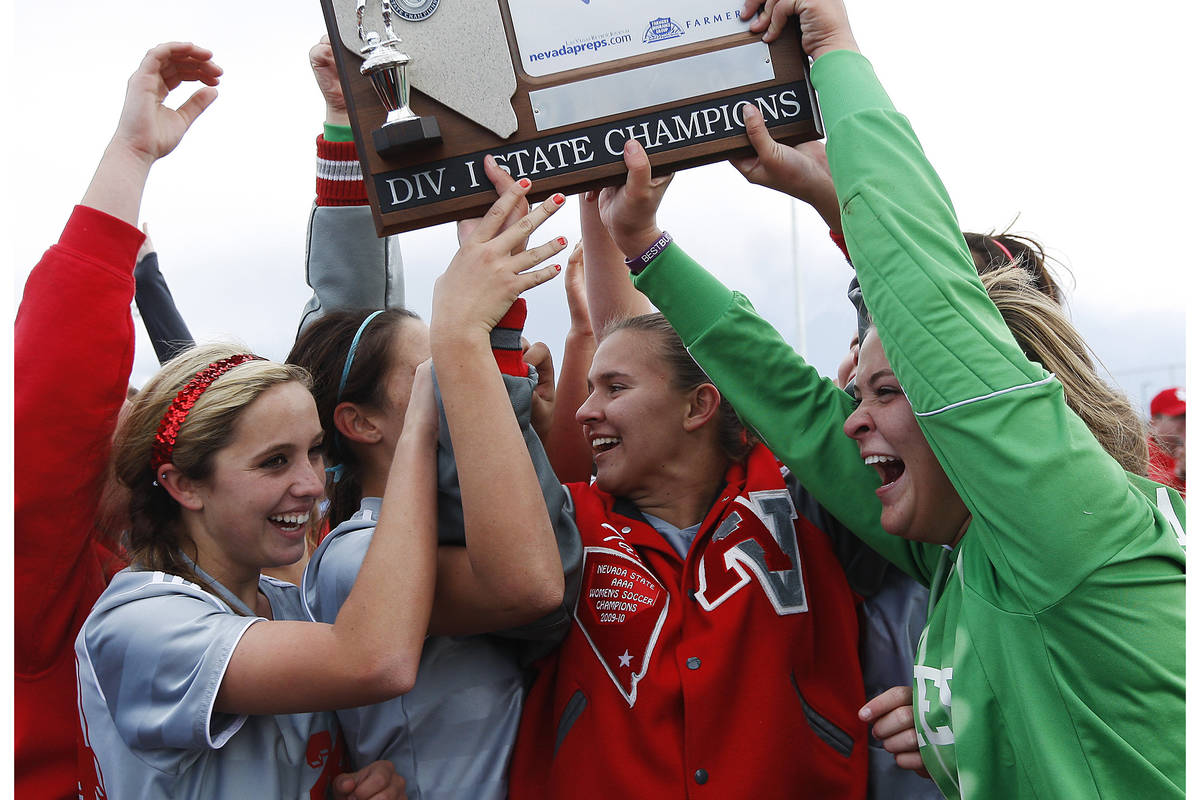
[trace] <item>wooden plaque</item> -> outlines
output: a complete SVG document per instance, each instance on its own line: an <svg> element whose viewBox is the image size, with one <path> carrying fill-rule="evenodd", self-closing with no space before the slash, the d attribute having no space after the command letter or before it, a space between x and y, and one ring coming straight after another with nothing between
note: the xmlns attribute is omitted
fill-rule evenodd
<svg viewBox="0 0 1200 800"><path fill-rule="evenodd" d="M658 16L637 0L606 0L608 6L624 6L616 23L589 15L615 12L600 0L392 0L394 29L409 57L410 105L414 114L435 119L442 139L382 153L374 145L387 113L368 79L360 73L362 45L354 21L355 0L321 0L344 92L378 234L382 236L482 214L497 197L483 170L483 157L491 153L514 177L534 180L533 201L555 192L570 194L624 180L622 149L626 138L638 138L646 148L656 175L751 153L739 106L756 102L776 140L789 144L822 137L820 119L795 21L768 47L737 18L739 2L664 0L671 14ZM375 13L364 16L364 29L379 31L381 0L366 0Z"/></svg>

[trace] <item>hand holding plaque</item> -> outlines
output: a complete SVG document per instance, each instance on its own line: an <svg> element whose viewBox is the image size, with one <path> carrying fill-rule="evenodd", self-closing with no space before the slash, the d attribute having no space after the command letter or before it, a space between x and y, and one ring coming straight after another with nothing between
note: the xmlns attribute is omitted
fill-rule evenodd
<svg viewBox="0 0 1200 800"><path fill-rule="evenodd" d="M777 141L788 144L821 137L815 98L806 77L808 65L794 20L768 45L742 20L742 1L658 0L651 14L636 0L322 0L378 232L382 235L482 214L497 196L484 175L483 158L490 154L512 177L536 180L538 194L569 193L622 181L626 169L622 157L626 140L638 139L657 174L753 153L745 132L744 106L755 105Z"/></svg>

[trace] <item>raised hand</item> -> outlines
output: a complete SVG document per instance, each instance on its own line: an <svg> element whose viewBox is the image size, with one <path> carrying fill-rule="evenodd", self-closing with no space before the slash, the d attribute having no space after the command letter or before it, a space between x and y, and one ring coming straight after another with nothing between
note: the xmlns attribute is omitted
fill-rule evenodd
<svg viewBox="0 0 1200 800"><path fill-rule="evenodd" d="M479 333L485 340L516 298L525 291L549 280L562 270L557 264L534 270L535 266L565 248L566 240L561 237L534 248L520 249L531 234L565 202L564 195L556 194L536 206L515 224L507 225L510 214L523 202L532 184L527 178L513 183L492 206L479 223L465 237L450 265L435 283L431 335L435 338L447 337L455 339Z"/></svg>
<svg viewBox="0 0 1200 800"><path fill-rule="evenodd" d="M841 233L840 211L823 143L819 141L804 142L792 147L781 144L773 139L758 108L750 103L743 106L746 131L757 155L731 159L730 163L750 182L783 192L811 205L834 232Z"/></svg>
<svg viewBox="0 0 1200 800"><path fill-rule="evenodd" d="M223 70L212 61L212 52L190 43L173 42L159 45L149 51L128 81L126 97L113 143L123 146L131 154L143 158L148 164L170 153L178 144L192 123L217 98L216 88ZM197 81L205 84L175 110L162 104L169 92L186 82Z"/></svg>
<svg viewBox="0 0 1200 800"><path fill-rule="evenodd" d="M662 232L656 224L656 213L673 175L652 178L649 159L641 144L634 139L628 139L622 155L628 172L623 186L603 188L598 196L599 214L612 239L628 258L636 258L660 237Z"/></svg>
<svg viewBox="0 0 1200 800"><path fill-rule="evenodd" d="M159 45L149 51L128 81L126 95L117 128L80 203L103 212L136 226L142 193L152 164L175 148L193 122L216 98L216 86L223 70L212 61L212 52L190 43L173 42ZM167 108L163 103L170 91L191 80L205 84L176 109Z"/></svg>
<svg viewBox="0 0 1200 800"><path fill-rule="evenodd" d="M350 126L346 102L328 35L323 35L318 43L309 50L309 62L318 86L324 98L326 107L326 124Z"/></svg>
<svg viewBox="0 0 1200 800"><path fill-rule="evenodd" d="M841 49L858 51L842 0L745 0L741 15L743 19L748 19L761 9L761 13L751 21L750 30L757 33L765 32L762 38L767 42L774 41L780 34L789 15L797 16L801 32L803 48L814 60L830 50Z"/></svg>

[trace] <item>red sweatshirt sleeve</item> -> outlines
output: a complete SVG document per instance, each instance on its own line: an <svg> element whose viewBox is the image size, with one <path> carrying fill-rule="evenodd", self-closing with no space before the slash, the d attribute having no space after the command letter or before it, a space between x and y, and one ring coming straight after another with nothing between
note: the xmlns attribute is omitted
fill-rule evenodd
<svg viewBox="0 0 1200 800"><path fill-rule="evenodd" d="M133 363L134 331L129 307L134 295L133 265L144 235L134 227L94 209L76 206L58 243L49 249L28 277L16 318L14 335L15 665L18 677L34 675L73 655L73 640L105 583L99 551L93 546L98 499L117 415L124 400Z"/></svg>

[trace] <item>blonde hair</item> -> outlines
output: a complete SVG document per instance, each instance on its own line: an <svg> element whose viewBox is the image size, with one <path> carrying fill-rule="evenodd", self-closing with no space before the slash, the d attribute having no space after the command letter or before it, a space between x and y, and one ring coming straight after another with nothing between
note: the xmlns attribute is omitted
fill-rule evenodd
<svg viewBox="0 0 1200 800"><path fill-rule="evenodd" d="M1101 445L1126 471L1145 476L1148 466L1148 454L1145 424L1126 397L1103 380L1095 368L1099 361L1067 317L1061 306L1040 290L1030 273L1019 267L1004 267L980 275L984 287L1027 357L1054 373L1063 386L1067 404L1085 423Z"/></svg>
<svg viewBox="0 0 1200 800"><path fill-rule="evenodd" d="M233 344L212 344L189 349L169 360L133 399L121 418L115 436L111 462L113 477L130 491L125 548L133 568L172 573L209 589L180 553L186 543L179 522L179 504L157 483L150 461L159 424L180 390L201 370L213 362L247 351ZM216 379L196 400L178 431L171 461L188 479L203 480L211 474L213 455L230 443L236 422L241 413L264 392L274 386L294 381L308 387L312 384L307 372L298 367L260 359L239 364Z"/></svg>

